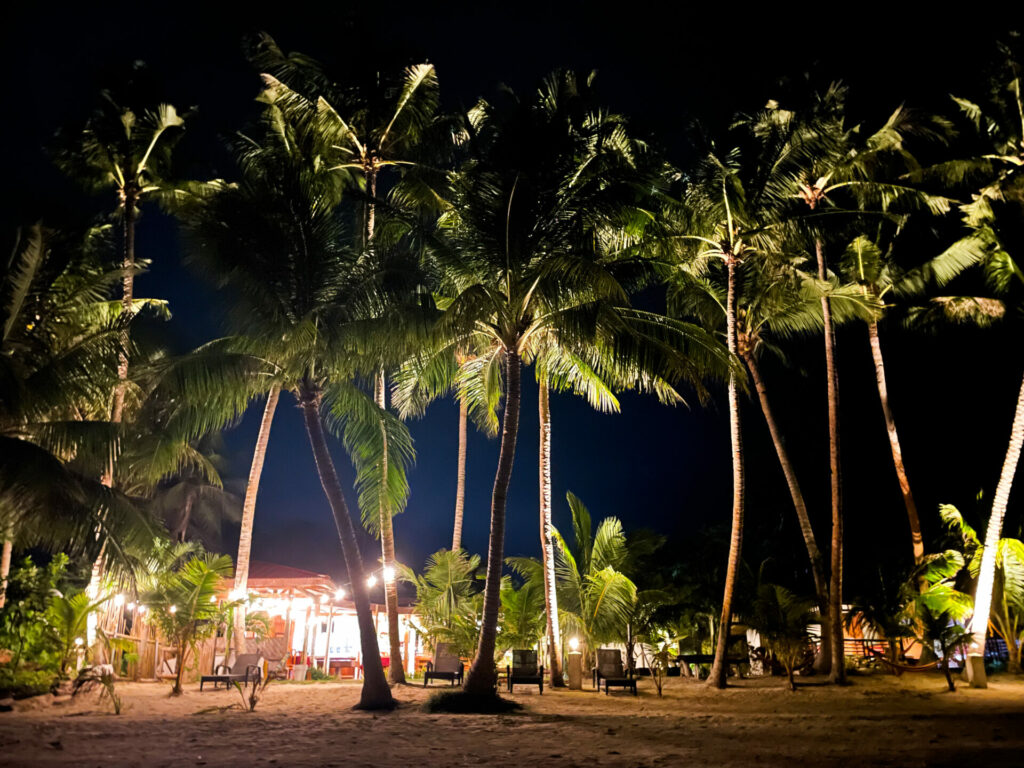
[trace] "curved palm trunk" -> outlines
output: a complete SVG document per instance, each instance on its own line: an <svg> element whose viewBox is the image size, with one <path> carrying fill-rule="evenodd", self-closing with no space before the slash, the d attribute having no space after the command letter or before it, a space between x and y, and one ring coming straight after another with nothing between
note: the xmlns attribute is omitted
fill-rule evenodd
<svg viewBox="0 0 1024 768"><path fill-rule="evenodd" d="M451 548L454 552L460 549L461 545L464 511L466 473L468 405L464 398L459 398L458 451L457 483L452 544Z"/></svg>
<svg viewBox="0 0 1024 768"><path fill-rule="evenodd" d="M552 687L564 687L564 682L560 665L561 659L561 644L554 564L554 544L552 532L551 444L551 419L548 387L543 382L538 385L539 395L539 474L540 532L544 578L545 607L547 616L547 633L549 652L550 683Z"/></svg>
<svg viewBox="0 0 1024 768"><path fill-rule="evenodd" d="M179 542L185 542L188 527L190 523L191 512L194 505L195 497L194 492L189 492L186 496L184 511L174 532L174 538Z"/></svg>
<svg viewBox="0 0 1024 768"><path fill-rule="evenodd" d="M732 459L733 500L731 537L719 630L713 663L708 683L712 687L725 688L727 672L726 653L731 624L733 600L742 544L744 501L744 477L743 454L738 394L735 373L731 373L728 390ZM737 348L735 256L731 253L727 257L728 280L726 316L728 349L731 355L736 356Z"/></svg>
<svg viewBox="0 0 1024 768"><path fill-rule="evenodd" d="M838 384L835 355L835 338L829 297L825 295L821 298L824 332L827 384L830 459L830 482L832 529L830 566L831 575L830 592L829 628L832 645L831 681L840 684L846 683L842 618L842 579L843 531L839 439L839 407ZM819 280L828 280L822 240L816 239L815 246Z"/></svg>
<svg viewBox="0 0 1024 768"><path fill-rule="evenodd" d="M280 386L274 386L269 392L261 421L247 483L244 500L235 570L234 585L234 592L244 600L247 593L247 584L251 555L251 548L256 501L273 419L280 395ZM234 611L234 644L236 655L243 653L244 637L246 618L246 605L243 601Z"/></svg>
<svg viewBox="0 0 1024 768"><path fill-rule="evenodd" d="M2 555L0 555L0 609L4 608L6 601L6 590L10 568L13 547L12 532L7 530L2 547Z"/></svg>
<svg viewBox="0 0 1024 768"><path fill-rule="evenodd" d="M405 677L399 628L397 585L396 579L384 579L384 589L389 638L389 651L390 659L388 675L389 682L393 684L405 683ZM392 513L386 499L382 499L380 510L380 525L383 567L394 569L395 551ZM377 377L375 398L380 409L386 409L387 405L385 374L381 371ZM387 458L387 438L385 433L383 437L384 445L382 468L385 485L388 471Z"/></svg>
<svg viewBox="0 0 1024 768"><path fill-rule="evenodd" d="M506 382L507 388L499 460L492 495L491 521L481 630L476 656L466 677L465 692L481 695L493 693L496 674L494 659L498 614L500 602L499 594L503 560L503 548L507 495L514 459L517 439L521 389L521 362L517 351L513 348L506 350Z"/></svg>
<svg viewBox="0 0 1024 768"><path fill-rule="evenodd" d="M918 514L903 461L900 443L893 415L889 404L883 355L880 344L879 331L877 322L872 322L868 326L870 344L875 368L877 385L895 468L907 512L910 527L914 560L915 564L920 564L924 556L923 538ZM923 581L919 586L922 592L928 586Z"/></svg>
<svg viewBox="0 0 1024 768"><path fill-rule="evenodd" d="M321 483L332 510L342 548L350 583L351 596L356 608L363 661L364 680L358 709L377 709L392 708L395 704L384 674L360 554L353 524L328 448L320 414L321 394L320 389L307 380L300 385L300 402L307 431Z"/></svg>
<svg viewBox="0 0 1024 768"><path fill-rule="evenodd" d="M768 399L767 389L755 357L751 352L745 352L744 358L757 392L761 409L765 418L792 499L811 566L820 611L824 616L828 611L828 580L823 556L817 544L815 535L809 517L804 497Z"/></svg>
<svg viewBox="0 0 1024 768"><path fill-rule="evenodd" d="M970 625L971 639L968 649L968 656L982 659L968 660L967 671L972 687L986 687L983 659L994 589L996 562L1003 523L1014 478L1024 442L1024 380L1020 389L1008 448L993 500L992 508L987 527L981 564L975 593L974 610ZM1008 645L1013 638L1007 638Z"/></svg>

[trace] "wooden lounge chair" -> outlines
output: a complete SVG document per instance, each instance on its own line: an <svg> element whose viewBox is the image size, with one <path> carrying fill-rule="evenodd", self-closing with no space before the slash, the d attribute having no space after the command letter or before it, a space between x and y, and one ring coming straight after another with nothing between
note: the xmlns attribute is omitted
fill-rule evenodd
<svg viewBox="0 0 1024 768"><path fill-rule="evenodd" d="M626 672L623 667L620 649L597 649L597 665L593 672L593 680L594 686L599 692L602 678L605 683L605 691L608 696L610 687L614 686L626 688L630 688L635 696L637 695L637 681L631 672Z"/></svg>
<svg viewBox="0 0 1024 768"><path fill-rule="evenodd" d="M512 665L506 668L507 690L511 693L515 684L539 685L540 694L543 695L543 684L544 666L538 664L537 651L525 649L512 651L513 661Z"/></svg>
<svg viewBox="0 0 1024 768"><path fill-rule="evenodd" d="M451 644L445 643L438 643L436 647L433 661L428 661L424 674L424 687L426 687L431 679L449 680L453 686L462 684L464 671L463 664L459 657L452 652Z"/></svg>
<svg viewBox="0 0 1024 768"><path fill-rule="evenodd" d="M212 682L215 690L219 683L224 683L226 687L235 682L239 682L247 686L251 683L255 685L261 681L262 675L263 658L258 654L242 654L237 656L232 665L222 664L216 666L214 674L201 676L200 687L201 692L206 682Z"/></svg>

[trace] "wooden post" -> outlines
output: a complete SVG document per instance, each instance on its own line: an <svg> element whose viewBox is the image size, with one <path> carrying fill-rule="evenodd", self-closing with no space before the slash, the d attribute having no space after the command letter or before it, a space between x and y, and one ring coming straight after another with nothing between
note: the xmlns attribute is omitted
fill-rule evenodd
<svg viewBox="0 0 1024 768"><path fill-rule="evenodd" d="M324 673L328 675L330 674L330 667L329 663L330 655L330 642L333 625L333 602L329 602L328 605L329 610L328 615L328 625L326 639L324 667Z"/></svg>

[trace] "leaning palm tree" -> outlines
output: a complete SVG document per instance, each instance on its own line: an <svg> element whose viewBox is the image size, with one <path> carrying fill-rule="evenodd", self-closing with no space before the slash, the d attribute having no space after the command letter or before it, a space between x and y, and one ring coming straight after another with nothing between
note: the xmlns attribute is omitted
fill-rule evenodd
<svg viewBox="0 0 1024 768"><path fill-rule="evenodd" d="M1024 287L1021 255L1015 252L1013 234L1021 216L1024 157L1024 96L1022 92L1021 66L1006 48L1001 48L1003 59L997 75L990 84L988 100L982 104L954 96L961 111L973 124L988 151L974 158L950 161L927 170L957 185L969 184L974 187L970 202L961 206L962 220L968 231L963 241L971 254L979 254L987 285L1006 307L1012 307L1019 314ZM987 525L970 627L968 675L972 686L986 686L983 656L994 590L998 548L1009 499L1024 442L1024 385L1023 381L1017 401L1007 450L992 501L992 508ZM984 307L975 300L962 301L954 298L946 302L948 307ZM984 312L981 319L989 321L993 312Z"/></svg>
<svg viewBox="0 0 1024 768"><path fill-rule="evenodd" d="M575 362L564 370L569 388L597 402L606 391L587 375L574 379L572 369L600 371L601 359L614 360L618 370L631 372L638 383L648 370L661 370L666 381L699 380L706 371L727 368L727 357L700 329L627 306L627 288L648 266L636 253L594 246L649 219L643 206L652 184L636 157L643 149L627 137L620 121L603 120L568 97L582 85L571 72L552 75L533 100L522 102L509 93L502 104L479 103L465 118L469 157L452 177L451 208L440 219L444 243L433 255L441 278L442 314L430 359L443 359L443 350L470 349L473 353L458 370L461 393L469 399L470 416L497 429L497 408L504 395L499 458L492 497L483 621L477 656L466 680L466 691L483 694L493 691L495 643L503 553L506 500L517 442L522 365L538 361L546 371L560 371L558 357ZM435 376L439 367L424 365L419 368ZM595 348L607 351L598 359L590 357Z"/></svg>
<svg viewBox="0 0 1024 768"><path fill-rule="evenodd" d="M333 512L349 576L349 587L356 606L366 673L360 704L364 708L391 707L393 702L382 667L361 558L350 513L327 444L325 425L340 434L355 465L361 509L378 509L384 495L395 507L403 504L407 490L404 473L412 454L411 441L402 423L376 405L372 396L358 386L360 378L374 380L382 364L396 364L389 356L395 310L387 286L382 287L377 266L361 258L362 250L348 247L349 235L341 196L348 172L324 167L317 152L320 139L273 104L267 104L261 135L240 137L235 148L242 179L237 185L213 184L197 188L182 210L195 239L197 261L213 276L238 291L239 326L245 332L228 343L229 348L267 362L259 376L268 390L276 384L292 392L298 400L324 491ZM387 477L380 474L385 441L390 455ZM225 384L210 380L207 387L216 392Z"/></svg>
<svg viewBox="0 0 1024 768"><path fill-rule="evenodd" d="M269 36L263 34L253 58L264 70L263 78L267 88L264 95L290 114L314 120L323 144L324 161L331 170L348 171L358 180L364 193L360 242L364 252L379 255L382 250L375 243L378 199L378 181L385 170L415 166L417 143L435 120L439 102L438 80L432 64L421 64L408 67L396 83L381 83L379 75L372 86L361 88L345 87L329 81L317 65L305 57L284 55ZM371 527L381 540L383 565L387 572L393 571L396 560L392 517L395 511L383 500ZM385 579L384 588L391 658L401 660L397 588L394 579ZM386 371L381 369L374 387L374 397L380 408L387 409ZM404 663L392 663L389 667L389 680L393 683L404 683ZM387 476L388 448L385 438L381 455L381 473Z"/></svg>

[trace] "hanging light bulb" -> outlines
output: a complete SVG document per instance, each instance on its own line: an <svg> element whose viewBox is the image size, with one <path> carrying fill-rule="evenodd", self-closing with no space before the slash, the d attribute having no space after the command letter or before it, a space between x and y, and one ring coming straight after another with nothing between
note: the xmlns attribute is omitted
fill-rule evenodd
<svg viewBox="0 0 1024 768"><path fill-rule="evenodd" d="M343 588L338 588L335 593L335 599L340 601L340 600L344 599L346 593Z"/></svg>
<svg viewBox="0 0 1024 768"><path fill-rule="evenodd" d="M571 637L569 640L569 646L572 651L576 651L579 646L579 639L576 637Z"/></svg>
<svg viewBox="0 0 1024 768"><path fill-rule="evenodd" d="M367 586L371 588L375 586L377 582L377 579L375 575L370 575L367 579Z"/></svg>
<svg viewBox="0 0 1024 768"><path fill-rule="evenodd" d="M395 570L392 566L388 565L383 568L382 573L385 582L389 583L395 580Z"/></svg>
<svg viewBox="0 0 1024 768"><path fill-rule="evenodd" d="M119 607L123 605L125 601L125 596L119 592L113 599L113 603L115 607Z"/></svg>
<svg viewBox="0 0 1024 768"><path fill-rule="evenodd" d="M176 613L177 609L176 605L172 604L169 608L169 613L174 614Z"/></svg>
<svg viewBox="0 0 1024 768"><path fill-rule="evenodd" d="M133 611L136 607L136 603L133 601L128 603L126 607L129 611Z"/></svg>

